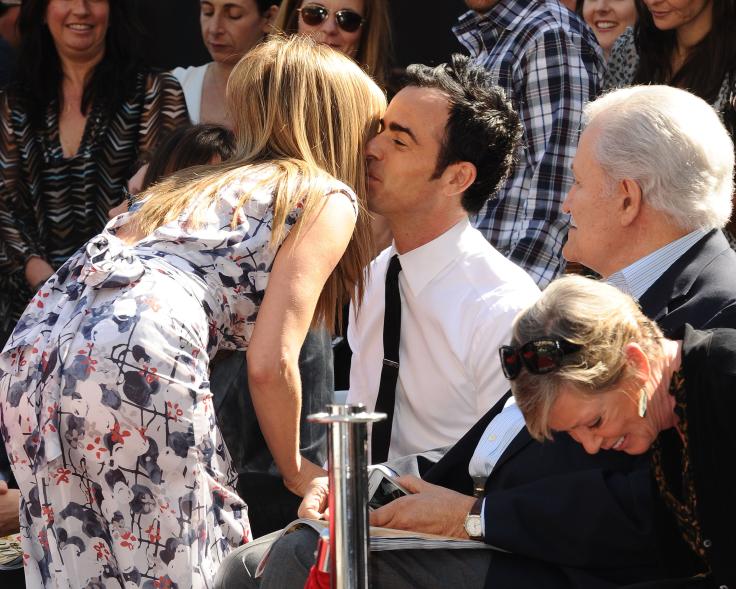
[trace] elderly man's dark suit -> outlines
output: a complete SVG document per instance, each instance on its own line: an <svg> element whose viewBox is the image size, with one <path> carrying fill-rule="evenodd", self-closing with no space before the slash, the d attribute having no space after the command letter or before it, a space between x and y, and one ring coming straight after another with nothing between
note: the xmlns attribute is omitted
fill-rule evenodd
<svg viewBox="0 0 736 589"><path fill-rule="evenodd" d="M679 533L672 528L672 549L679 549L683 556L679 570L672 570L659 553L660 540L654 533L654 518L668 518L652 487L647 456L634 457L610 451L591 456L566 435L557 435L555 442L542 444L533 441L525 429L518 434L497 463L485 486L485 530L487 543L512 551L513 556L493 552L486 582L488 589L511 587L578 587L586 589L620 586L663 576L677 576L691 572L694 565L687 549L679 543ZM711 231L665 272L639 300L646 315L656 319L666 333L688 323L699 329L715 327L736 327L736 256L720 231ZM487 425L503 407L503 399L495 406L436 464L422 475L425 480L468 494L472 494L472 481L468 474L469 461Z"/></svg>

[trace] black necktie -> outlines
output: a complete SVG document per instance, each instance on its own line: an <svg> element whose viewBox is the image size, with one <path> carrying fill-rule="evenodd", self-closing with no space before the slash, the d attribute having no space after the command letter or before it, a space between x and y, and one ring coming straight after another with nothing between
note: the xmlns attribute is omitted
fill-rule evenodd
<svg viewBox="0 0 736 589"><path fill-rule="evenodd" d="M387 413L387 419L373 424L372 433L372 454L371 461L375 464L387 461L390 442L395 401L395 393L399 369L399 351L401 320L401 303L398 279L401 267L398 255L394 255L391 259L387 270L385 288L385 302L383 336L383 343L384 355L378 394L375 411Z"/></svg>

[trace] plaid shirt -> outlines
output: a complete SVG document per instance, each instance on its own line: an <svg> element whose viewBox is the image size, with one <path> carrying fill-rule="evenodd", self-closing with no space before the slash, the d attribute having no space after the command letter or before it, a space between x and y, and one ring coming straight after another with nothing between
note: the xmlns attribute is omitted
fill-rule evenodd
<svg viewBox="0 0 736 589"><path fill-rule="evenodd" d="M571 164L577 147L583 106L596 96L601 85L604 68L603 55L592 33L579 17L554 0L501 0L489 12L482 14L470 11L462 15L453 29L458 39L468 50L477 63L489 70L519 113L524 131L517 164L496 198L489 201L474 219L474 224L500 252L525 269L542 289L563 271L566 264L560 252L567 236L569 217L561 213L561 205L572 182Z"/></svg>

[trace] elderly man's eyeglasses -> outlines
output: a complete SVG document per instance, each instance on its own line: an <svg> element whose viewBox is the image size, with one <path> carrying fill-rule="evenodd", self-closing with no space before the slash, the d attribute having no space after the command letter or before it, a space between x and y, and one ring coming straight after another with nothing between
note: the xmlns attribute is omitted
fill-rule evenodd
<svg viewBox="0 0 736 589"><path fill-rule="evenodd" d="M345 32L352 33L356 32L364 23L363 17L355 11L347 9L342 9L335 12L335 17L337 25ZM301 7L298 11L304 23L310 26L318 26L324 22L329 17L330 11L322 5L308 5Z"/></svg>
<svg viewBox="0 0 736 589"><path fill-rule="evenodd" d="M560 368L564 356L581 350L582 346L560 338L539 338L525 343L517 348L510 346L500 346L499 353L503 372L506 378L510 380L517 378L523 365L530 373L539 375L548 373Z"/></svg>

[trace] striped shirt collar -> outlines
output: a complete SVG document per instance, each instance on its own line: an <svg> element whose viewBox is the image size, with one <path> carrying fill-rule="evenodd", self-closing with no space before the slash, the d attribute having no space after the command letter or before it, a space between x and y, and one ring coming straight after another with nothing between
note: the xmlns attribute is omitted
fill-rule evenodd
<svg viewBox="0 0 736 589"><path fill-rule="evenodd" d="M706 230L696 230L664 246L609 276L607 282L637 300L653 285L660 276L686 252L706 235Z"/></svg>

